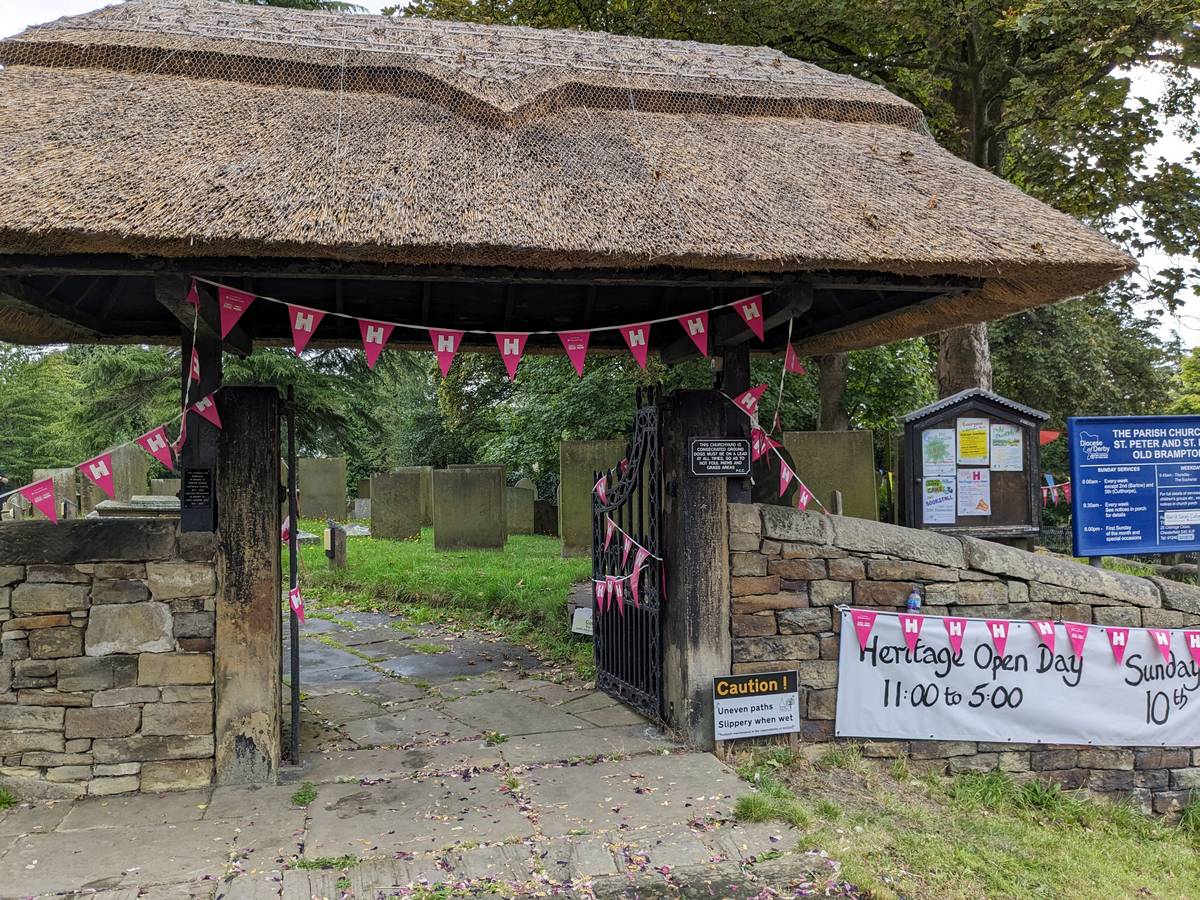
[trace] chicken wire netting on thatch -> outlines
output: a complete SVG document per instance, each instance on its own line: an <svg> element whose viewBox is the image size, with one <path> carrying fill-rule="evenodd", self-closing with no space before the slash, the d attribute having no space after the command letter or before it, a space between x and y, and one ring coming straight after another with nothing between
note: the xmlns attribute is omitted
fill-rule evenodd
<svg viewBox="0 0 1200 900"><path fill-rule="evenodd" d="M588 248L600 259L633 243L648 257L713 252L754 257L778 242L779 205L796 201L796 175L763 180L764 166L790 170L803 157L810 184L801 196L813 206L848 203L819 182L843 177L844 128L873 141L908 143L924 126L918 110L880 88L808 65L763 48L724 47L593 34L284 10L222 2L134 1L31 30L0 45L9 117L52 122L66 198L85 180L133 199L124 229L155 228L202 240L225 237L285 244L496 244ZM854 184L877 209L890 187L864 169ZM21 179L20 154L47 149L14 141L7 171ZM88 202L64 213L88 228ZM744 226L737 231L715 225L733 213ZM827 230L830 220L818 214L812 227Z"/></svg>

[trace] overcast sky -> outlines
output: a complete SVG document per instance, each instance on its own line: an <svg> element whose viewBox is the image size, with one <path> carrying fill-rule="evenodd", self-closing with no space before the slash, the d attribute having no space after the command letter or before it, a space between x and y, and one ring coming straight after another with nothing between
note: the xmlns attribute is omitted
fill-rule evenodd
<svg viewBox="0 0 1200 900"><path fill-rule="evenodd" d="M82 13L109 4L102 0L0 0L0 37L14 34L29 26L52 20L62 16ZM1179 320L1164 317L1163 337L1168 337L1171 331L1178 330L1186 347L1200 345L1200 300L1193 299L1186 303ZM1154 154L1176 161L1186 158L1188 148L1180 138L1170 133L1154 147ZM1133 75L1134 93L1146 97L1156 97L1161 91L1161 80L1151 72L1141 71ZM1142 260L1141 270L1133 276L1147 278L1156 270L1173 264L1171 258L1163 254L1151 254ZM394 4L397 0L354 0L374 13L385 5Z"/></svg>

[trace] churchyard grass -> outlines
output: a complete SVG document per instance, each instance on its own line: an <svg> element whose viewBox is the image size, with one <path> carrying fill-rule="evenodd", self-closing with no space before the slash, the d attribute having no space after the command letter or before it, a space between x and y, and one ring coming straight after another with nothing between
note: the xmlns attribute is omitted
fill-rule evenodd
<svg viewBox="0 0 1200 900"><path fill-rule="evenodd" d="M879 900L903 897L976 898L984 897L1073 898L1144 896L1167 897L1200 896L1200 804L1193 800L1175 825L1149 818L1133 808L994 772L943 777L931 774L914 775L907 764L880 764L842 747L811 762L785 747L742 754L737 769L758 789L738 799L735 813L745 821L780 823L783 841L793 841L802 849L819 848L843 864L842 876Z"/></svg>
<svg viewBox="0 0 1200 900"><path fill-rule="evenodd" d="M475 550L435 552L432 530L427 528L416 541L396 541L352 537L347 540L347 569L330 571L321 544L301 545L301 582L307 606L322 616L336 616L339 609L378 610L399 614L396 625L401 631L428 622L494 630L529 644L554 661L575 666L584 677L590 677L592 666L591 642L571 634L565 603L572 585L590 578L589 558L561 559L558 539L535 535L512 535L503 551ZM320 535L325 524L316 520L301 522L304 529ZM444 648L431 644L425 652L437 652Z"/></svg>
<svg viewBox="0 0 1200 900"><path fill-rule="evenodd" d="M16 797L3 787L0 787L0 811L6 810L18 802Z"/></svg>

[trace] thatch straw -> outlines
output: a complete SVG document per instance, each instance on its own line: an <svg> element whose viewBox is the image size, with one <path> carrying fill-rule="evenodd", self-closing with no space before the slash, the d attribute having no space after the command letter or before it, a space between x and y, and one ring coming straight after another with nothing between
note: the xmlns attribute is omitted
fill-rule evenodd
<svg viewBox="0 0 1200 900"><path fill-rule="evenodd" d="M1004 314L1094 288L1129 270L1132 261L1098 234L936 146L915 107L877 87L760 49L614 37L609 35L303 12L196 0L133 0L117 7L58 21L0 44L0 253L106 252L176 256L301 256L416 264L463 264L550 268L678 266L752 272L843 270L985 278L983 293L909 310L836 340L866 344Z"/></svg>

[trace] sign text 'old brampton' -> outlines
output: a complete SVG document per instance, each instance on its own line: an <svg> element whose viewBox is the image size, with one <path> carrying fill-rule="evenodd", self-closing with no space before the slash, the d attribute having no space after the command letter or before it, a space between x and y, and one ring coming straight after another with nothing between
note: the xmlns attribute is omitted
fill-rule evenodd
<svg viewBox="0 0 1200 900"><path fill-rule="evenodd" d="M713 684L715 739L722 740L797 732L799 728L798 688L798 674L795 670L744 675L715 677Z"/></svg>
<svg viewBox="0 0 1200 900"><path fill-rule="evenodd" d="M1035 743L1190 746L1200 731L1200 664L1188 648L1191 639L1200 651L1200 632L1107 627L1073 623L997 621L930 616L910 616L846 609L842 614L836 730L838 736Z"/></svg>

